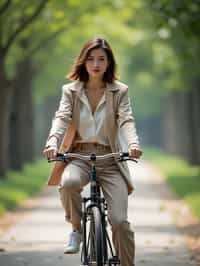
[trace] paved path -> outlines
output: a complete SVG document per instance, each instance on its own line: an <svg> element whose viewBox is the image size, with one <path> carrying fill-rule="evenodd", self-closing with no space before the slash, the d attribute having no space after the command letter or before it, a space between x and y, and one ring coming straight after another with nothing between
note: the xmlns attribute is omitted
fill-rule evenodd
<svg viewBox="0 0 200 266"><path fill-rule="evenodd" d="M136 165L132 163L131 170L134 174L133 177L136 189L135 193L129 197L129 219L136 233L136 266L142 266L146 265L151 266L196 266L189 252L186 248L182 237L177 230L170 215L163 206L165 199L160 196L162 185L159 180L153 178L154 172L143 163ZM52 188L46 190L44 194L35 200L33 209L27 209L24 216L16 225L11 227L0 239L0 250L6 250L0 253L0 266L60 266L72 266L80 265L80 254L72 255L63 255L62 248L64 242L70 229L65 223L63 217L63 212L61 207L56 189Z"/></svg>

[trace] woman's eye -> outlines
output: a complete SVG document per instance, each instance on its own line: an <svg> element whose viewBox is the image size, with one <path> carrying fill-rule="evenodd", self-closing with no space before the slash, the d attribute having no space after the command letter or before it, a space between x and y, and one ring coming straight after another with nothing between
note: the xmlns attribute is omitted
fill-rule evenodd
<svg viewBox="0 0 200 266"><path fill-rule="evenodd" d="M86 60L91 61L94 59L89 57L89 58Z"/></svg>

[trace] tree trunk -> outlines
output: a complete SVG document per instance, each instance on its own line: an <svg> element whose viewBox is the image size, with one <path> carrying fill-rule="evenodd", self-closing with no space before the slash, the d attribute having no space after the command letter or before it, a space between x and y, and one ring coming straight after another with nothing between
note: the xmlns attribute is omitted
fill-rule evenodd
<svg viewBox="0 0 200 266"><path fill-rule="evenodd" d="M43 149L47 139L51 125L53 116L54 116L56 110L57 110L60 98L60 94L57 96L49 96L45 98L42 102L37 104L37 106L35 110L35 124L36 148L36 154L39 156L43 155L42 154Z"/></svg>
<svg viewBox="0 0 200 266"><path fill-rule="evenodd" d="M0 62L0 127L1 125L0 134L0 178L1 178L5 175L7 170L8 170L10 151L8 154L9 134L9 128L10 108L10 102L11 90L10 83L7 78L5 72L3 59L1 57Z"/></svg>
<svg viewBox="0 0 200 266"><path fill-rule="evenodd" d="M23 61L17 64L16 75L14 86L14 91L12 99L12 111L10 127L10 150L12 151L11 164L10 163L11 168L20 170L25 162L32 161L34 156L34 136L33 113L32 90L31 86L33 75L32 64L30 59L26 59L26 61Z"/></svg>
<svg viewBox="0 0 200 266"><path fill-rule="evenodd" d="M191 156L191 138L190 117L188 99L188 94L185 92L173 92L168 97L166 101L165 110L163 113L164 114L163 125L163 145L165 150L171 154L178 155L184 158L189 161Z"/></svg>
<svg viewBox="0 0 200 266"><path fill-rule="evenodd" d="M142 145L146 145L151 146L161 147L161 117L160 115L150 116L136 121L138 131Z"/></svg>
<svg viewBox="0 0 200 266"><path fill-rule="evenodd" d="M192 129L193 133L192 140L193 145L192 150L192 158L191 163L196 165L200 165L200 143L199 139L200 135L200 90L199 85L200 87L200 81L198 80L194 82L194 87L192 91L191 90L192 96L191 94L192 108Z"/></svg>
<svg viewBox="0 0 200 266"><path fill-rule="evenodd" d="M175 138L177 130L176 130L175 105L176 96L174 92L167 97L166 98L163 114L162 130L163 142L162 140L164 150L172 154L174 153L176 144Z"/></svg>
<svg viewBox="0 0 200 266"><path fill-rule="evenodd" d="M199 164L199 156L200 152L199 143L200 129L199 116L200 118L199 95L200 93L198 89L192 89L194 90L179 92L174 92L167 98L165 109L163 123L163 139L164 149L168 152L180 156L192 164Z"/></svg>

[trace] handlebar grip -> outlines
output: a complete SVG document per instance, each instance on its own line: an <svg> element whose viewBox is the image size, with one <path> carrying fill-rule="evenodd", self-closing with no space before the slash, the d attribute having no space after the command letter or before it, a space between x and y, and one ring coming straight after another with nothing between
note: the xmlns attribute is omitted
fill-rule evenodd
<svg viewBox="0 0 200 266"><path fill-rule="evenodd" d="M62 156L65 154L63 153L59 153L58 151L57 156L57 157Z"/></svg>
<svg viewBox="0 0 200 266"><path fill-rule="evenodd" d="M56 158L53 158L49 159L48 157L48 161L49 163L57 161L63 161L64 157L64 153L60 153L58 152L56 156Z"/></svg>
<svg viewBox="0 0 200 266"><path fill-rule="evenodd" d="M121 153L122 157L129 157L129 153L127 152L123 152Z"/></svg>
<svg viewBox="0 0 200 266"><path fill-rule="evenodd" d="M139 162L135 159L131 159L129 156L129 152L121 152L120 155L121 159L120 157L119 161L128 161L128 160L132 161L136 163L137 163Z"/></svg>
<svg viewBox="0 0 200 266"><path fill-rule="evenodd" d="M48 163L50 163L56 161L56 159L48 159L50 158L47 159Z"/></svg>

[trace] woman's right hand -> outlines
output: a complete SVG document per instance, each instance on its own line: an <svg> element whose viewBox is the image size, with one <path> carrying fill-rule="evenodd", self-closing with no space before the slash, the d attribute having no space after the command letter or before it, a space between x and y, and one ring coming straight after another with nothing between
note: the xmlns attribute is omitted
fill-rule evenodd
<svg viewBox="0 0 200 266"><path fill-rule="evenodd" d="M46 146L43 152L43 153L46 157L48 159L54 159L56 156L58 152L58 150L56 146L47 146L47 148Z"/></svg>
<svg viewBox="0 0 200 266"><path fill-rule="evenodd" d="M54 159L56 156L58 152L57 143L57 138L55 136L51 136L48 140L47 142L44 150L43 153L46 157L48 159Z"/></svg>

